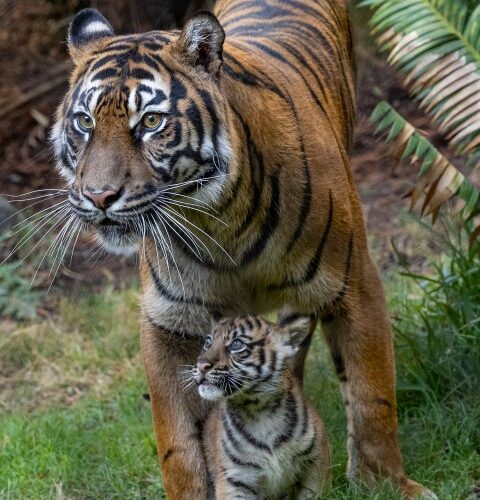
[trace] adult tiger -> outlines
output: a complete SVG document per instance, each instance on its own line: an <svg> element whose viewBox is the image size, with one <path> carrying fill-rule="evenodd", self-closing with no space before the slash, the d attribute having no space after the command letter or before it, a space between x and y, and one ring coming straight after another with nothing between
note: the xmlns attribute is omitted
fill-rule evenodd
<svg viewBox="0 0 480 500"><path fill-rule="evenodd" d="M215 311L224 315L255 314L282 308L287 314L308 313L322 322L342 387L348 416L349 475L371 477L381 474L391 477L408 496L429 492L405 476L396 436L397 429L392 341L381 282L368 254L360 202L350 174L349 161L354 115L354 65L350 27L345 5L339 0L223 0L216 5L216 14L198 13L178 32L156 32L116 37L109 23L94 9L83 10L74 17L69 30L69 47L75 67L67 96L59 110L53 138L60 170L71 184L69 199L73 212L96 231L100 240L114 252L129 251L141 245L142 321L141 341L152 403L153 419L165 487L169 498L205 498L206 473L199 435L207 408L197 397L181 392L177 367L194 362ZM305 343L295 366L300 377L309 342Z"/></svg>

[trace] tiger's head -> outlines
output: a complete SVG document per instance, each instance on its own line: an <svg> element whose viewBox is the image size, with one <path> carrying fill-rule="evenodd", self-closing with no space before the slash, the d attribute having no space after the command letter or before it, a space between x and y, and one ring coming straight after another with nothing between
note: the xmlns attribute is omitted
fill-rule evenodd
<svg viewBox="0 0 480 500"><path fill-rule="evenodd" d="M227 166L231 157L231 151L226 104L219 87L218 75L222 62L223 30L215 16L207 12L197 13L179 33L154 31L135 35L115 36L109 22L95 9L84 9L74 17L69 27L68 44L74 67L69 90L58 111L52 134L58 169L68 182L70 206L75 215L88 226L93 227L106 248L115 252L127 252L136 249L140 238L147 235L159 211L173 199L186 204L216 201L225 186Z"/></svg>
<svg viewBox="0 0 480 500"><path fill-rule="evenodd" d="M235 397L243 397L277 392L288 369L287 361L297 353L301 344L308 336L310 329L310 318L301 317L284 326L276 325L254 316L247 316L233 319L224 319L217 323L212 332L207 336L203 349L198 358L194 374L200 396L208 400L216 400Z"/></svg>

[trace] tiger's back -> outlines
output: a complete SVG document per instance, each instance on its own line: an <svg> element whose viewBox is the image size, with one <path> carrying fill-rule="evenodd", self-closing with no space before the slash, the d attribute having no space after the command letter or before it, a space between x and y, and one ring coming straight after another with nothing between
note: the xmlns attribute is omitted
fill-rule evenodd
<svg viewBox="0 0 480 500"><path fill-rule="evenodd" d="M287 100L296 118L305 118L302 100L311 112L311 103L317 110L317 120L326 121L335 129L336 139L346 151L350 151L355 113L355 61L351 26L346 6L341 1L333 2L326 0L298 0L286 2L267 0L221 0L216 4L215 11L225 31L226 37L224 56L224 69L226 74L254 88L268 88ZM312 115L306 118L312 124Z"/></svg>

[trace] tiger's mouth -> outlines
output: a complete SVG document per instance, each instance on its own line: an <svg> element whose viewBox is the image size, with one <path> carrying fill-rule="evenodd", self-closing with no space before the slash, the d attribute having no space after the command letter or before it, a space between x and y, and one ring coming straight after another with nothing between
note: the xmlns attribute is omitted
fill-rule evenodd
<svg viewBox="0 0 480 500"><path fill-rule="evenodd" d="M214 381L207 378L203 378L197 382L198 388L198 392L201 397L207 400L216 401L225 397L226 395L222 387L221 387Z"/></svg>
<svg viewBox="0 0 480 500"><path fill-rule="evenodd" d="M121 223L111 219L106 218L101 221L90 225L95 232L99 241L107 251L114 254L130 256L138 251L139 244L142 239L142 237L131 223L125 222Z"/></svg>
<svg viewBox="0 0 480 500"><path fill-rule="evenodd" d="M98 226L102 227L121 226L122 224L120 222L113 220L109 218L104 218L103 220L98 223Z"/></svg>

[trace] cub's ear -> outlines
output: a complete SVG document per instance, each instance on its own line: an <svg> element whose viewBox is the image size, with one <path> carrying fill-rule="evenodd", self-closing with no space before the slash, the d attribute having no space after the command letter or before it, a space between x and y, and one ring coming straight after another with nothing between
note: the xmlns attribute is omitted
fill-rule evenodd
<svg viewBox="0 0 480 500"><path fill-rule="evenodd" d="M311 325L311 319L306 316L300 316L287 323L283 328L280 336L282 347L288 351L286 355L294 355L299 349L302 343L309 337Z"/></svg>
<svg viewBox="0 0 480 500"><path fill-rule="evenodd" d="M68 34L68 46L73 61L76 65L80 61L81 57L90 50L91 44L106 38L114 36L114 32L110 24L100 12L95 9L87 8L78 12L74 17L70 23Z"/></svg>
<svg viewBox="0 0 480 500"><path fill-rule="evenodd" d="M213 76L217 75L222 63L222 52L225 35L224 31L218 20L212 13L206 11L202 11L195 14L185 25L177 42L177 47L183 57L187 63L195 67L201 68Z"/></svg>

